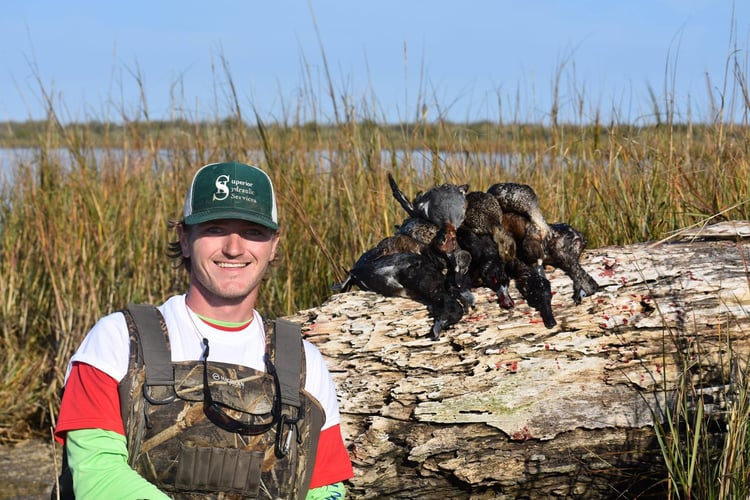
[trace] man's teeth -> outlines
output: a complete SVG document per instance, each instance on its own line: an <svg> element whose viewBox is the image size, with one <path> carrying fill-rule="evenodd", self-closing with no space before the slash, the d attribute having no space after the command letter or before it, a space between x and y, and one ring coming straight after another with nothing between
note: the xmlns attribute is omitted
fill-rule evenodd
<svg viewBox="0 0 750 500"><path fill-rule="evenodd" d="M224 268L241 268L246 266L246 264L244 263L228 263L224 262L222 263L218 263L218 266Z"/></svg>

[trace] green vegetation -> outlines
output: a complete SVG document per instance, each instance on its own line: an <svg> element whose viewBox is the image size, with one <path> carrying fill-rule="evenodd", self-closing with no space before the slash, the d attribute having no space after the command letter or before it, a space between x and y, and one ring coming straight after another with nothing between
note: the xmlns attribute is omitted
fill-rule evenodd
<svg viewBox="0 0 750 500"><path fill-rule="evenodd" d="M169 221L180 217L184 192L196 168L206 163L231 159L254 163L267 170L275 181L283 230L282 261L269 278L259 303L268 316L282 315L321 304L361 252L391 232L404 216L387 187L386 174L391 171L407 194L443 182L468 183L472 189L483 190L493 183L510 181L530 184L538 192L543 210L549 221L565 221L586 233L591 247L657 240L683 227L726 219L750 219L750 129L746 122L722 119L721 109L703 123L675 123L670 108L655 114L664 117L651 126L593 123L552 125L437 122L385 125L352 111L330 124L297 120L267 123L260 117L248 124L235 100L228 117L214 122L150 121L144 107L141 119L124 118L120 124L94 122L63 125L51 104L47 121L0 125L0 148L25 147L31 153L14 160L11 180L3 185L0 200L0 327L2 334L0 354L0 440L12 440L34 432L46 433L53 423L67 360L98 317L123 307L128 301L157 303L184 289L186 276L165 257ZM696 468L701 435L695 435L686 451L678 424L687 415L676 406L673 421L658 429L670 470L676 498L713 479L707 465L702 476ZM738 436L720 464L735 471L747 469L749 407L744 389L731 421ZM333 104L344 110L347 99ZM744 92L743 78L735 83Z"/></svg>

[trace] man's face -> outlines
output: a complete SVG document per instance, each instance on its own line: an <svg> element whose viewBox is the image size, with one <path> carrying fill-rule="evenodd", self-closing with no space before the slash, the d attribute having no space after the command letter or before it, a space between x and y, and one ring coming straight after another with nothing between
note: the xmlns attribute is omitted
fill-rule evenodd
<svg viewBox="0 0 750 500"><path fill-rule="evenodd" d="M207 302L216 305L236 303L246 299L252 294L255 298L260 283L270 263L274 259L279 239L278 233L261 225L236 219L224 219L184 227L180 233L180 239L183 255L191 258L191 289L202 295Z"/></svg>

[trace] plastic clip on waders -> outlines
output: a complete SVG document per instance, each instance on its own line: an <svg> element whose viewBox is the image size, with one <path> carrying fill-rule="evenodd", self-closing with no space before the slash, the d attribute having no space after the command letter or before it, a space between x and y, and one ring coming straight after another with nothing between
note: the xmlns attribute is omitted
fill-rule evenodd
<svg viewBox="0 0 750 500"><path fill-rule="evenodd" d="M297 416L293 418L285 414L282 414L277 424L275 443L275 453L278 458L281 458L287 455L291 446L291 442L293 434L296 434L296 438L297 444L302 444L302 437L299 431L298 423L303 417L305 409L303 401L301 405L297 410ZM285 426L287 426L286 438L284 439Z"/></svg>

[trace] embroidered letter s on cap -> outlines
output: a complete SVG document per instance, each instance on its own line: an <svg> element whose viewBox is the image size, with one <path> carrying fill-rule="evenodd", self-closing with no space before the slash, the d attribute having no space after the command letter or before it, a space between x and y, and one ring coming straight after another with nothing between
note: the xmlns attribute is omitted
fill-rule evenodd
<svg viewBox="0 0 750 500"><path fill-rule="evenodd" d="M211 163L198 170L193 179L185 201L184 212L184 223L190 225L220 219L239 219L257 223L274 230L278 229L278 220L276 203L273 186L267 174L258 168L237 162Z"/></svg>

